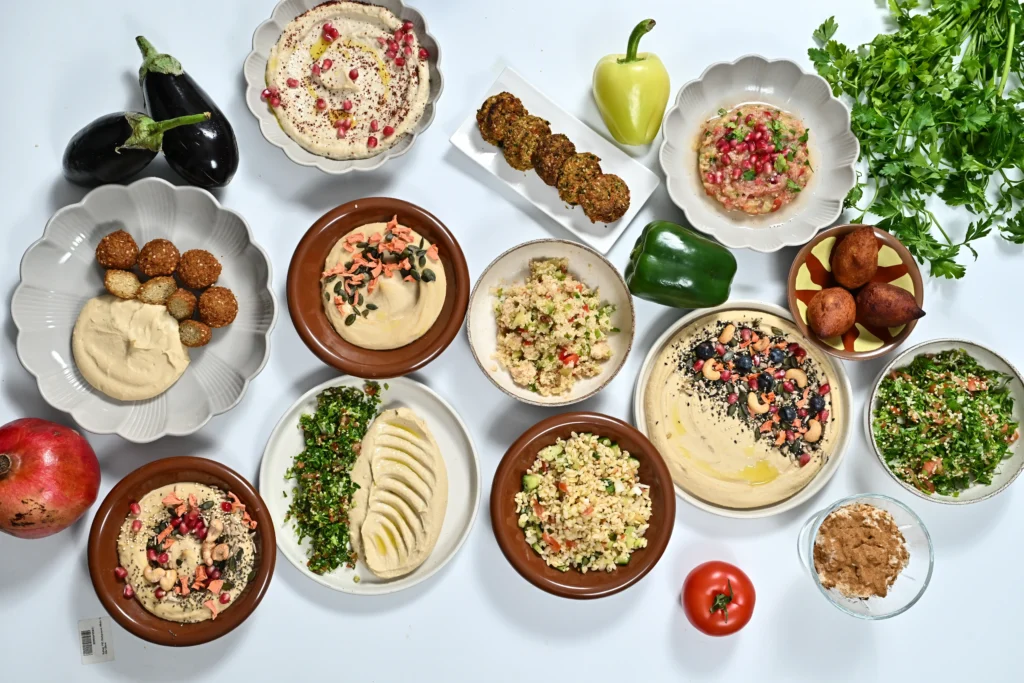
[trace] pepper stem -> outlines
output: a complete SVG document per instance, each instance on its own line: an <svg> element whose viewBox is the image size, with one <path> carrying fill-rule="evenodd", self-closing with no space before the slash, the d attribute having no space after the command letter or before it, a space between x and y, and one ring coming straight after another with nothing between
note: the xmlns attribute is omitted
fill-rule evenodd
<svg viewBox="0 0 1024 683"><path fill-rule="evenodd" d="M158 73L170 75L181 75L184 71L179 61L169 54L159 53L153 45L143 36L136 36L136 42L143 56L143 63L139 71L140 85L149 73Z"/></svg>
<svg viewBox="0 0 1024 683"><path fill-rule="evenodd" d="M180 126L196 124L210 119L211 112L188 115L157 122L145 115L134 113L126 113L126 118L131 126L132 134L117 150L124 149L143 149L158 153L161 148L164 133Z"/></svg>
<svg viewBox="0 0 1024 683"><path fill-rule="evenodd" d="M0 454L0 479L2 479L10 470L12 466L12 460L10 456L6 454Z"/></svg>
<svg viewBox="0 0 1024 683"><path fill-rule="evenodd" d="M626 57L618 60L618 63L626 63L638 61L637 55L640 39L654 28L656 24L655 20L651 19L645 19L638 24L631 33L628 41Z"/></svg>

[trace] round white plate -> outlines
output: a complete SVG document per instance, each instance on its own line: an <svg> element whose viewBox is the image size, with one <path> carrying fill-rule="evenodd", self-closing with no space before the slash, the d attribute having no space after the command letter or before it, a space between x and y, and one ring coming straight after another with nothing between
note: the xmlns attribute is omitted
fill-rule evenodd
<svg viewBox="0 0 1024 683"><path fill-rule="evenodd" d="M872 415L878 403L878 392L881 382L892 370L909 365L917 356L955 349L963 349L987 369L999 371L1011 377L1009 388L1014 401L1013 418L1019 423L1024 423L1024 379L1014 366L1007 360L987 347L965 340L945 338L928 341L910 348L898 355L885 366L876 379L870 397L864 411L864 425L867 438L879 462L889 475L905 489L928 501L949 504L968 504L991 498L1006 489L1024 470L1024 450L1019 439L1012 447L1012 456L1000 463L990 485L974 484L956 497L938 494L926 494L896 476L885 462L876 444L872 430Z"/></svg>
<svg viewBox="0 0 1024 683"><path fill-rule="evenodd" d="M366 380L343 375L313 388L297 400L285 413L271 434L262 459L259 477L259 489L274 522L278 547L289 561L305 575L324 586L346 593L365 595L379 595L403 590L426 580L447 564L463 545L475 521L479 505L481 484L478 456L470 433L458 414L444 399L424 385L408 378L398 378L381 381L382 395L381 410L406 406L423 419L436 439L446 464L449 486L447 510L436 546L426 561L410 574L391 580L379 579L360 559L354 569L342 567L326 575L313 574L306 565L308 541L299 545L291 522L284 522L290 504L294 482L285 479L285 474L304 447L304 438L298 422L301 415L315 413L317 396L327 387L342 386L362 387Z"/></svg>
<svg viewBox="0 0 1024 683"><path fill-rule="evenodd" d="M480 276L471 294L467 319L467 332L471 349L477 363L486 376L503 392L525 403L543 406L564 406L584 400L596 394L615 377L629 354L634 337L635 315L632 297L624 280L615 267L594 249L578 243L555 239L540 239L516 246L497 257ZM609 336L608 341L612 349L612 357L602 365L602 372L594 377L578 380L569 394L560 396L542 396L514 383L509 372L500 366L496 359L498 331L493 310L495 296L491 293L495 288L523 282L529 277L531 261L539 259L568 257L570 273L589 287L598 289L601 300L617 305L611 318L613 326L619 328L619 332Z"/></svg>
<svg viewBox="0 0 1024 683"><path fill-rule="evenodd" d="M694 506L720 516L741 519L761 518L776 515L799 506L806 502L822 489L836 472L843 458L853 423L853 407L851 386L844 366L839 362L825 355L824 360L831 365L832 389L840 392L848 415L833 453L814 479L796 494L772 505L749 509L731 508L716 505L697 497L675 484L676 494ZM697 309L686 315L666 330L656 341L642 364L634 390L633 403L634 423L643 434L649 437L647 426L643 394L655 360L669 341L684 327L696 320L710 314L734 310L761 311L791 322L792 318L788 311L776 305L753 301L730 301L721 306L707 309ZM809 339L805 345L811 347Z"/></svg>

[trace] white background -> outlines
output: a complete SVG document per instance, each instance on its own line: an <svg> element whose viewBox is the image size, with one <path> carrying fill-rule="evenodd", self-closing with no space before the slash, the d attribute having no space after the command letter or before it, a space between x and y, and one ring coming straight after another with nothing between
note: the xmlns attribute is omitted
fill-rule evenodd
<svg viewBox="0 0 1024 683"><path fill-rule="evenodd" d="M301 576L282 556L265 601L244 625L220 641L174 653L114 629L116 661L84 667L79 662L77 620L104 614L89 582L85 547L92 511L71 529L46 540L24 541L0 535L0 678L4 680L359 680L660 680L1018 680L1019 624L1024 483L988 502L953 508L918 500L892 483L867 448L857 408L850 449L838 474L811 503L781 516L757 521L726 520L679 502L673 539L661 562L641 583L619 595L592 603L550 597L521 579L507 564L493 540L486 508L491 475L506 447L525 429L552 412L515 403L492 386L473 362L463 333L444 354L415 377L448 398L470 427L480 452L484 480L483 508L468 542L448 567L423 585L395 595L365 598L334 593ZM474 279L501 251L528 239L567 235L552 221L450 147L448 140L506 63L569 111L604 133L589 92L592 67L603 54L622 51L633 24L648 15L659 22L642 46L661 55L671 74L673 94L708 65L752 52L795 59L807 68L812 29L835 13L844 43L862 43L887 27L876 3L813 0L702 2L420 1L420 7L441 46L445 85L434 123L408 154L371 173L332 177L293 164L263 140L243 101L242 67L254 28L271 14L274 0L74 1L31 2L5 1L0 36L8 66L0 109L0 295L0 423L28 415L70 422L47 407L16 357L8 302L18 280L19 259L54 211L84 195L60 176L62 149L74 132L101 113L142 107L136 74L140 58L132 38L144 33L158 48L173 53L218 102L234 125L241 151L240 172L218 198L245 216L272 259L280 311L269 363L239 405L192 436L136 446L114 437L89 436L102 462L101 498L126 473L157 458L187 454L219 459L255 481L263 448L276 421L297 396L334 375L299 340L284 307L287 264L298 239L317 217L338 204L364 196L393 195L420 205L439 216L459 238ZM844 615L826 603L801 568L794 548L797 531L807 516L843 496L870 490L908 501L932 530L937 564L930 589L913 609L894 620L869 624ZM990 345L1024 368L1024 353L1011 329L1019 331L1021 250L992 236L962 282L927 282L926 310L910 342L961 335ZM704 637L689 626L677 602L682 581L694 564L712 559L730 560L748 571L758 590L754 619L740 634L723 640ZM634 377L652 342L681 312L637 300L637 341L622 373L598 396L577 407L629 418ZM795 248L770 255L741 251L733 296L784 304L784 284ZM680 219L661 186L609 256L621 269L642 226L654 218ZM846 365L860 403L884 360ZM149 171L179 182L162 162ZM656 150L647 150L642 160L656 169Z"/></svg>

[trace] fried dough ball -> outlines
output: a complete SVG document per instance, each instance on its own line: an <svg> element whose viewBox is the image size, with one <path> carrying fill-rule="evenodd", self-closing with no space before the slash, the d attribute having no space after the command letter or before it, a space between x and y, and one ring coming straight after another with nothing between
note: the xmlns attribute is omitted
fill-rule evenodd
<svg viewBox="0 0 1024 683"><path fill-rule="evenodd" d="M107 235L102 238L96 248L96 259L101 266L107 269L113 269L127 271L135 266L139 253L139 248L131 235L123 230L118 230Z"/></svg>
<svg viewBox="0 0 1024 683"><path fill-rule="evenodd" d="M179 323L179 337L182 344L188 347L194 348L205 346L211 340L212 334L211 328L207 325L201 322L193 320L184 320Z"/></svg>
<svg viewBox="0 0 1024 683"><path fill-rule="evenodd" d="M577 153L565 161L561 168L556 186L557 186L560 198L569 205L578 205L578 196L581 191L591 179L601 174L600 158L591 153Z"/></svg>
<svg viewBox="0 0 1024 683"><path fill-rule="evenodd" d="M601 174L591 179L578 194L579 203L587 217L593 222L611 223L621 218L629 208L630 202L630 192L628 186L619 176L612 174Z"/></svg>
<svg viewBox="0 0 1024 683"><path fill-rule="evenodd" d="M173 317L180 321L191 318L197 306L197 300L194 294L188 290L179 288L171 294L166 303L168 311Z"/></svg>
<svg viewBox="0 0 1024 683"><path fill-rule="evenodd" d="M877 261L879 250L879 244L872 227L863 227L854 230L841 239L835 249L832 256L832 272L837 282L848 289L856 289L868 283L876 274L878 267Z"/></svg>
<svg viewBox="0 0 1024 683"><path fill-rule="evenodd" d="M807 310L807 322L810 327L819 337L826 338L840 336L854 326L857 314L857 308L852 294L844 288L838 287L822 289L809 302Z"/></svg>
<svg viewBox="0 0 1024 683"><path fill-rule="evenodd" d="M564 134L555 134L542 137L534 150L531 162L537 174L547 185L552 186L556 185L563 164L576 153L575 145Z"/></svg>
<svg viewBox="0 0 1024 683"><path fill-rule="evenodd" d="M155 239L143 246L138 258L138 267L144 275L151 277L172 275L177 268L180 258L180 253L173 243L165 239Z"/></svg>
<svg viewBox="0 0 1024 683"><path fill-rule="evenodd" d="M866 285L856 296L856 306L858 318L865 324L874 327L895 327L909 323L924 316L925 312L918 306L914 295L902 288L892 284L872 282Z"/></svg>
<svg viewBox="0 0 1024 683"><path fill-rule="evenodd" d="M129 300L135 299L139 292L141 285L140 281L136 274L130 271L115 269L111 269L106 271L104 279L104 286L109 293L121 299Z"/></svg>
<svg viewBox="0 0 1024 683"><path fill-rule="evenodd" d="M165 305L169 298L178 288L177 284L174 278L169 276L158 276L143 283L139 291L138 298L144 303L156 305Z"/></svg>
<svg viewBox="0 0 1024 683"><path fill-rule="evenodd" d="M502 145L511 124L520 117L528 114L520 99L508 92L502 92L487 99L477 113L478 126L485 141L493 145Z"/></svg>
<svg viewBox="0 0 1024 683"><path fill-rule="evenodd" d="M534 152L543 137L550 135L550 127L548 122L539 117L528 115L519 118L511 124L505 137L503 145L503 154L509 165L518 170L528 171L533 167L532 158Z"/></svg>
<svg viewBox="0 0 1024 683"><path fill-rule="evenodd" d="M199 318L210 327L217 328L226 326L233 322L238 312L237 300L231 290L223 287L214 286L202 293L198 301Z"/></svg>
<svg viewBox="0 0 1024 683"><path fill-rule="evenodd" d="M219 261L208 251L195 249L186 251L182 255L178 265L177 274L185 286L192 289L204 289L214 284L220 276L222 267Z"/></svg>

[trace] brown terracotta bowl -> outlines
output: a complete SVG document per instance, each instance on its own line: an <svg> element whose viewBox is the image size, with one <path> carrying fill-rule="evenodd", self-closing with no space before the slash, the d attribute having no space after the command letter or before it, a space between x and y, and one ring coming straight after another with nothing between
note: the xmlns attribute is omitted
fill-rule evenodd
<svg viewBox="0 0 1024 683"><path fill-rule="evenodd" d="M192 646L212 641L230 632L248 618L265 595L275 568L276 554L276 540L273 523L265 504L253 486L233 470L215 461L194 457L172 457L152 462L130 473L113 488L100 505L92 524L88 544L88 563L93 586L104 608L123 628L142 639L164 646ZM184 624L161 619L149 613L134 599L123 597L124 583L115 577L114 568L118 566L117 541L121 525L129 511L129 504L156 488L178 482L193 482L216 487L236 494L257 524L255 541L257 562L256 576L230 608L220 613L215 620L191 624Z"/></svg>
<svg viewBox="0 0 1024 683"><path fill-rule="evenodd" d="M398 199L378 197L356 200L332 209L315 222L300 241L291 260L287 283L287 298L293 324L304 342L323 362L351 375L362 378L381 379L404 375L422 368L442 353L456 336L465 318L470 290L469 272L462 250L450 231L433 215L418 206ZM370 350L353 345L338 335L325 314L321 298L320 279L329 252L340 238L355 228L374 222L386 222L396 215L402 224L411 228L439 247L439 258L446 272L448 284L442 310L432 327L420 338L405 346L391 350Z"/></svg>
<svg viewBox="0 0 1024 683"><path fill-rule="evenodd" d="M917 324L916 320L898 328L880 328L864 325L859 321L841 337L822 339L809 328L806 314L807 306L815 294L822 289L838 286L832 274L831 261L835 248L847 234L861 227L873 227L858 224L837 226L821 232L800 250L791 267L788 282L788 305L795 322L802 334L826 352L838 358L857 361L880 357L895 349L907 339ZM924 287L919 267L911 254L899 240L884 230L872 228L879 245L878 270L871 282L889 283L903 288L913 294L919 307L923 307ZM855 297L858 290L851 290Z"/></svg>
<svg viewBox="0 0 1024 683"><path fill-rule="evenodd" d="M506 558L519 574L539 588L560 597L586 599L606 597L625 589L642 579L660 559L670 539L675 519L675 495L671 476L663 459L648 439L632 426L618 419L603 414L584 412L569 412L547 418L530 428L511 445L496 470L491 491L490 511L493 530L498 544ZM572 569L565 573L551 567L527 544L523 530L519 528L514 498L521 489L522 476L534 461L541 449L554 443L559 438L568 439L573 432L590 432L616 441L621 448L640 461L639 472L641 481L651 486L652 514L646 536L649 545L633 552L629 564L610 572L589 572L585 574Z"/></svg>

